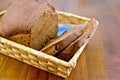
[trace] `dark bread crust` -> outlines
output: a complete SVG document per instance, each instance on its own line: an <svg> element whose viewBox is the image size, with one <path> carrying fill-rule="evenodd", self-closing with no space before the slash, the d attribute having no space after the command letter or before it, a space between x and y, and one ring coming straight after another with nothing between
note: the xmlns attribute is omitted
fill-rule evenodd
<svg viewBox="0 0 120 80"><path fill-rule="evenodd" d="M78 48L79 50L81 46L85 43L87 39L91 38L93 36L92 32L93 32L95 28L94 29L93 25L90 24L92 24L96 21L94 20L90 20L86 26L82 31L83 31L81 36L73 42L64 50L60 53L57 57L63 60L64 60L68 61L78 50Z"/></svg>

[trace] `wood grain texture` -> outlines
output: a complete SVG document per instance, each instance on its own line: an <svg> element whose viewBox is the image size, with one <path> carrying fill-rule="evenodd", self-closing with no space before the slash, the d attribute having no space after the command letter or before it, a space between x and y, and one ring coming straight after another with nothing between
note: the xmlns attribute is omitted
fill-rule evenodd
<svg viewBox="0 0 120 80"><path fill-rule="evenodd" d="M119 77L120 71L120 36L119 38L120 32L120 15L119 17L120 11L120 0L75 0L48 0L54 5L55 5L57 10L59 10L69 12L83 16L90 17L95 17L100 23L99 27L94 37L90 41L80 57L78 61L78 63L75 69L74 69L69 77L65 79L62 78L52 74L36 68L23 63L16 60L0 54L0 80L120 80L120 75ZM0 0L0 10L4 10L5 9L10 5L12 0Z"/></svg>

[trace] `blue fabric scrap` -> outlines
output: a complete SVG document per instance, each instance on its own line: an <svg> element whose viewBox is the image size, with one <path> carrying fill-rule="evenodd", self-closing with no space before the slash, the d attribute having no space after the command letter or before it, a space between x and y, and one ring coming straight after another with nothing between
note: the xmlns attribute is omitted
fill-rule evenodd
<svg viewBox="0 0 120 80"><path fill-rule="evenodd" d="M63 33L72 29L75 25L76 24L59 24L58 27L59 27L57 35L58 36L62 35ZM84 28L85 25L84 24L80 24L80 27L81 29Z"/></svg>

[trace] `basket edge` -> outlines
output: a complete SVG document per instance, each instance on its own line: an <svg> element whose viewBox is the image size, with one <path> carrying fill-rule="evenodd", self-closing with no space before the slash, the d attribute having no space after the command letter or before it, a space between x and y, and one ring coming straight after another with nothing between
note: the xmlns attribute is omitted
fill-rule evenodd
<svg viewBox="0 0 120 80"><path fill-rule="evenodd" d="M75 14L69 13L68 12L56 11L58 14L63 14L68 16L72 16L78 18L86 20L90 20L92 18L82 17L84 16L79 16Z"/></svg>
<svg viewBox="0 0 120 80"><path fill-rule="evenodd" d="M90 39L87 39L85 44L79 49L69 62L69 64L71 64L73 68L75 68L77 63L77 61L80 55L88 43ZM93 19L95 22L95 24L93 25L95 28L93 32L92 31L93 35L96 31L99 24L99 22L95 19L93 17Z"/></svg>

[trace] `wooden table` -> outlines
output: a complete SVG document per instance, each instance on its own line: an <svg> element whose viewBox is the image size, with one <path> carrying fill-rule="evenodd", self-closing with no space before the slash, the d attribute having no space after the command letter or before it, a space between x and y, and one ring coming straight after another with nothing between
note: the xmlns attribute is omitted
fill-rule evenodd
<svg viewBox="0 0 120 80"><path fill-rule="evenodd" d="M55 75L52 74L36 68L28 65L24 63L20 62L16 60L0 54L0 80L120 80L120 8L120 0L49 0L52 4L56 6L57 10L61 10L64 11L69 12L83 16L90 17L95 17L100 23L99 27L95 35L91 41L89 43L83 52L78 61L78 63L76 67L72 72L70 76L66 79L64 79ZM7 8L13 0L0 0L0 10L3 10Z"/></svg>

